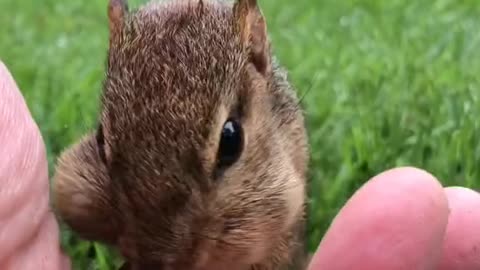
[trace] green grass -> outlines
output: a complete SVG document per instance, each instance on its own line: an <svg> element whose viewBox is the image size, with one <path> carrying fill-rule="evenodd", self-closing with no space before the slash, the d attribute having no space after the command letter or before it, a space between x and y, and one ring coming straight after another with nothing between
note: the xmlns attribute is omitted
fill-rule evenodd
<svg viewBox="0 0 480 270"><path fill-rule="evenodd" d="M300 96L307 92L304 100L312 149L311 192L311 213L309 235L309 243L312 250L318 244L330 221L350 195L370 177L393 166L410 165L424 168L430 171L446 185L461 185L478 188L480 184L480 170L476 169L480 162L480 121L475 120L480 114L480 15L480 3L476 0L424 0L416 1L394 0L338 0L261 0L277 55L282 63L289 69L292 83L298 88ZM95 124L98 94L101 86L107 42L106 1L58 1L0 0L0 57L10 68L23 92L46 141L51 169L55 158L64 147L73 142ZM65 229L62 240L77 269L86 269L95 257L95 269L113 269L115 254L102 246L91 247L90 243L82 241ZM133 7L144 1L131 2Z"/></svg>

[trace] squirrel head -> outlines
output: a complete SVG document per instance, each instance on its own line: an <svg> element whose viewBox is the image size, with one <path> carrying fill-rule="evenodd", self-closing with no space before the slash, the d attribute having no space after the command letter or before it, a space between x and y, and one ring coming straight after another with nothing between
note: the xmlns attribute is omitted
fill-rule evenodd
<svg viewBox="0 0 480 270"><path fill-rule="evenodd" d="M265 19L255 0L237 0L234 5L205 1L153 2L131 13L124 0L110 0L108 12L110 35L106 77L104 83L98 128L63 153L58 160L54 182L54 201L60 217L73 229L86 238L116 245L128 260L145 268L162 266L166 269L245 269L264 260L274 248L282 248L280 240L302 214L304 199L303 162L293 162L291 154L297 150L284 148L296 142L286 142L280 123L294 121L296 114L288 119L271 109L282 105L272 90L276 84Z"/></svg>

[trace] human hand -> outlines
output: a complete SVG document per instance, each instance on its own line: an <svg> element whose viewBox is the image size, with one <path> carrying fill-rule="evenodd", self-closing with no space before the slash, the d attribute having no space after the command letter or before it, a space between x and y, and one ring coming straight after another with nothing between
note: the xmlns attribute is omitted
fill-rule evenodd
<svg viewBox="0 0 480 270"><path fill-rule="evenodd" d="M309 270L375 270L480 270L480 194L472 190L458 187L443 188L433 176L424 171L413 168L397 168L377 175L356 192L339 213L324 237L311 262Z"/></svg>
<svg viewBox="0 0 480 270"><path fill-rule="evenodd" d="M49 194L48 169L44 144L38 128L34 121L16 84L4 64L0 60L0 244L0 270L32 270L36 269L45 270L66 270L69 266L69 261L60 250L58 225L49 207Z"/></svg>

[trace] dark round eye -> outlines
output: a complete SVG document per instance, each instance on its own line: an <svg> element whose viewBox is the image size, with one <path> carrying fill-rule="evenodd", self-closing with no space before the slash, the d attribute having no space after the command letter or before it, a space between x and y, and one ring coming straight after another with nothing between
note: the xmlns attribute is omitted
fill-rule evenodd
<svg viewBox="0 0 480 270"><path fill-rule="evenodd" d="M240 155L243 149L243 131L240 123L232 119L228 119L225 123L222 130L219 148L218 157L219 167L227 167L231 165L236 162Z"/></svg>

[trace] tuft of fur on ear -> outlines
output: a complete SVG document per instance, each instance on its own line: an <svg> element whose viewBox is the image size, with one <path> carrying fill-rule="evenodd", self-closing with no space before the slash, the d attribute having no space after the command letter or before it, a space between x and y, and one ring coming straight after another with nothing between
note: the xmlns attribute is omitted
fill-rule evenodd
<svg viewBox="0 0 480 270"><path fill-rule="evenodd" d="M126 16L128 12L128 7L127 0L109 0L108 11L110 38L111 41L116 39L120 36L124 26Z"/></svg>
<svg viewBox="0 0 480 270"><path fill-rule="evenodd" d="M271 61L269 51L269 45L266 21L262 12L257 3L257 0L238 0L234 5L233 11L235 23L237 30L240 35L240 39L243 45L248 51L251 62L262 75L265 75L270 72L271 66Z"/></svg>

